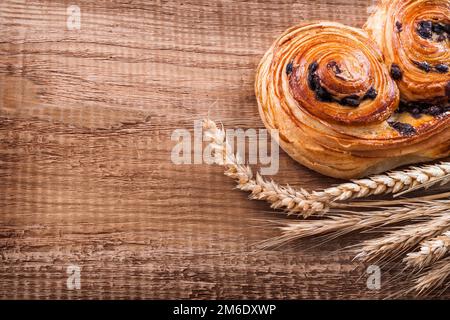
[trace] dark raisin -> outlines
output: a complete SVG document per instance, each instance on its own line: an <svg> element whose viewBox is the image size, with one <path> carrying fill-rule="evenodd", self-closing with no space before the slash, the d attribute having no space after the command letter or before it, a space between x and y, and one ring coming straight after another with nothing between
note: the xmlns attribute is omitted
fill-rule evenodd
<svg viewBox="0 0 450 320"><path fill-rule="evenodd" d="M290 62L286 67L286 72L289 76L292 72L293 68L293 62Z"/></svg>
<svg viewBox="0 0 450 320"><path fill-rule="evenodd" d="M449 34L450 34L450 24L444 24L443 27L446 33Z"/></svg>
<svg viewBox="0 0 450 320"><path fill-rule="evenodd" d="M409 110L409 107L406 102L402 101L399 104L398 108L397 108L396 112L401 113Z"/></svg>
<svg viewBox="0 0 450 320"><path fill-rule="evenodd" d="M396 24L396 27L398 32L402 32L403 31L402 27L402 23L398 21L394 24Z"/></svg>
<svg viewBox="0 0 450 320"><path fill-rule="evenodd" d="M369 99L374 100L377 96L378 94L375 88L371 87L367 92L364 97L364 99Z"/></svg>
<svg viewBox="0 0 450 320"><path fill-rule="evenodd" d="M413 118L417 119L421 117L421 111L420 109L416 107L416 108L411 109L410 113Z"/></svg>
<svg viewBox="0 0 450 320"><path fill-rule="evenodd" d="M420 69L428 73L429 71L430 73L431 67L427 62L420 62L414 61L414 64Z"/></svg>
<svg viewBox="0 0 450 320"><path fill-rule="evenodd" d="M430 106L432 107L428 108L426 113L433 116L437 116L441 114L442 112L441 108L438 106Z"/></svg>
<svg viewBox="0 0 450 320"><path fill-rule="evenodd" d="M423 102L415 102L414 105L415 105L421 109L425 109L430 107L431 105L427 103Z"/></svg>
<svg viewBox="0 0 450 320"><path fill-rule="evenodd" d="M334 61L331 61L327 64L327 68L333 68L338 64Z"/></svg>
<svg viewBox="0 0 450 320"><path fill-rule="evenodd" d="M311 73L315 73L313 72L317 71L318 67L319 66L317 62L314 62L310 64L308 68L308 72Z"/></svg>
<svg viewBox="0 0 450 320"><path fill-rule="evenodd" d="M401 101L397 110L395 111L398 113L408 112L412 117L417 118L415 119L420 118L423 112L422 109L428 106L422 103L418 102L414 102L410 103L410 102Z"/></svg>
<svg viewBox="0 0 450 320"><path fill-rule="evenodd" d="M421 112L420 108L416 107L415 107L411 109L410 113L415 114L420 114Z"/></svg>
<svg viewBox="0 0 450 320"><path fill-rule="evenodd" d="M419 24L420 27L425 29L429 29L432 30L433 22L431 21L421 21Z"/></svg>
<svg viewBox="0 0 450 320"><path fill-rule="evenodd" d="M432 37L432 22L430 21L422 21L420 22L419 23L417 29L416 29L418 34L423 38L426 39L431 39Z"/></svg>
<svg viewBox="0 0 450 320"><path fill-rule="evenodd" d="M313 63L309 65L308 70L308 79L307 77L309 87L312 91L316 91L320 86L320 80L318 76L315 73L318 67L318 63L317 62L313 62Z"/></svg>
<svg viewBox="0 0 450 320"><path fill-rule="evenodd" d="M432 31L437 34L439 35L445 32L444 26L438 23L433 23L432 27Z"/></svg>
<svg viewBox="0 0 450 320"><path fill-rule="evenodd" d="M321 87L320 87L315 90L316 96L317 99L322 102L331 102L333 101L333 97L332 96L325 88Z"/></svg>
<svg viewBox="0 0 450 320"><path fill-rule="evenodd" d="M392 64L391 67L391 75L394 80L401 80L403 76L402 72L400 68L397 64Z"/></svg>
<svg viewBox="0 0 450 320"><path fill-rule="evenodd" d="M335 74L339 74L343 72L342 71L339 66L335 61L332 61L327 64L327 68L331 69L333 70Z"/></svg>
<svg viewBox="0 0 450 320"><path fill-rule="evenodd" d="M341 104L347 106L354 107L358 107L360 104L359 97L356 95L352 95L347 97L346 97L341 100L340 103Z"/></svg>
<svg viewBox="0 0 450 320"><path fill-rule="evenodd" d="M412 125L395 121L388 121L388 124L394 129L404 136L411 136L417 133L415 129Z"/></svg>
<svg viewBox="0 0 450 320"><path fill-rule="evenodd" d="M447 65L443 64L439 64L435 66L435 68L438 72L443 73L447 73L449 71L449 67Z"/></svg>
<svg viewBox="0 0 450 320"><path fill-rule="evenodd" d="M308 84L310 88L312 91L316 91L320 86L320 81L319 77L315 74L314 73L310 73L308 76Z"/></svg>

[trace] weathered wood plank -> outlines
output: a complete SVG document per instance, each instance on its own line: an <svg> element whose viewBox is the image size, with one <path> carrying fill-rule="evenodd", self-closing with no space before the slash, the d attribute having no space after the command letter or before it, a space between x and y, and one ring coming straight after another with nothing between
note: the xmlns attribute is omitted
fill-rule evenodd
<svg viewBox="0 0 450 320"><path fill-rule="evenodd" d="M351 261L352 255L334 251L359 239L357 235L349 241L338 240L323 247L309 250L294 247L275 251L253 251L254 244L280 234L264 221L278 219L266 204L248 201L246 194L233 190L233 183L221 174L223 169L205 165L175 166L170 159L172 130L193 127L193 121L209 115L229 127L262 128L253 91L254 70L261 56L277 35L290 25L309 19L331 19L357 26L363 25L371 1L212 1L76 1L81 10L81 30L68 30L66 26L68 1L38 1L6 0L0 4L0 298L358 298L385 297L389 291L373 292L365 289L364 268ZM304 169L282 153L277 180L314 189L337 182ZM72 264L81 266L82 290L69 291L66 286L66 267Z"/></svg>

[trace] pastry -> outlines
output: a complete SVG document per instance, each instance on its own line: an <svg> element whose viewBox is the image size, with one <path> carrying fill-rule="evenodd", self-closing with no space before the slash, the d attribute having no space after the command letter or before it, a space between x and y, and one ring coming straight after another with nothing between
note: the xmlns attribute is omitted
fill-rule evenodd
<svg viewBox="0 0 450 320"><path fill-rule="evenodd" d="M370 39L366 31L332 22L313 22L292 27L281 35L263 57L257 69L255 89L261 117L267 129L277 129L280 146L294 159L309 168L326 175L338 178L355 178L382 172L401 165L432 160L450 155L449 111L436 115L422 114L418 117L408 112L398 112L400 94L388 67L384 64L382 53L374 41Z"/></svg>
<svg viewBox="0 0 450 320"><path fill-rule="evenodd" d="M414 103L423 109L436 104L443 106L448 105L450 92L450 53L449 48L450 42L450 0L381 0L375 10L366 23L365 28L380 47L384 55L385 61L392 73L400 90L403 108L414 108Z"/></svg>

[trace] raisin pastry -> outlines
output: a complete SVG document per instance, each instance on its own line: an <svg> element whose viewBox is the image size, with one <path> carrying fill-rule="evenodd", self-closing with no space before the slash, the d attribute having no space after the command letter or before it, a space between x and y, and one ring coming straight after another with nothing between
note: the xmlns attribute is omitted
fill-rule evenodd
<svg viewBox="0 0 450 320"><path fill-rule="evenodd" d="M380 47L384 54L385 62L390 68L393 77L396 81L401 94L402 108L413 110L417 113L422 109L427 109L423 113L435 115L446 112L448 108L450 92L450 74L449 70L450 60L450 0L383 0L378 3L375 11L368 19L365 28ZM430 110L432 106L436 107Z"/></svg>
<svg viewBox="0 0 450 320"><path fill-rule="evenodd" d="M322 174L338 178L355 178L385 171L401 165L432 160L449 155L450 133L448 129L450 118L442 115L438 117L425 116L421 119L416 119L409 114L396 114L400 98L399 91L384 62L381 52L365 31L332 22L316 22L292 27L279 37L263 57L257 70L255 89L261 118L268 129L277 129L279 134L279 144L293 158L302 164ZM415 125L409 124L414 119Z"/></svg>

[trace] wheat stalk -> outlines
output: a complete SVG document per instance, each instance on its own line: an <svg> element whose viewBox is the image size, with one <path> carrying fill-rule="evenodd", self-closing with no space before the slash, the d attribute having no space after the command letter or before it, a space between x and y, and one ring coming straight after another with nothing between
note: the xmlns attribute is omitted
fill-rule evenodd
<svg viewBox="0 0 450 320"><path fill-rule="evenodd" d="M393 207L388 210L372 210L364 212L346 210L348 211L330 211L325 220L303 221L288 223L280 228L282 232L281 236L266 241L261 244L261 247L268 248L278 246L293 241L309 237L330 235L328 239L336 238L352 232L373 229L408 221L430 219L450 209L450 201L446 200L437 200L435 201L419 201L410 203L405 206L399 206Z"/></svg>
<svg viewBox="0 0 450 320"><path fill-rule="evenodd" d="M402 254L414 248L423 241L440 235L444 231L448 231L450 224L450 212L448 212L448 206L442 206L442 214L434 219L421 223L406 226L397 230L393 231L382 237L365 241L360 247L362 248L360 253L356 257L365 262L377 262L383 260L392 260L398 257ZM424 215L427 214L426 209L424 209Z"/></svg>
<svg viewBox="0 0 450 320"><path fill-rule="evenodd" d="M228 142L223 128L219 128L214 121L208 119L203 121L204 136L206 141L212 141L211 146L214 153L214 163L226 166L225 174L236 181L238 189L251 192L250 198L270 202L273 209L283 209L289 214L300 214L306 217L314 213L325 213L331 208L340 207L339 201L367 197L371 195L394 194L416 189L422 186L427 187L439 183L448 183L450 175L450 162L443 162L439 164L416 167L403 171L394 171L384 175L379 175L364 179L354 180L350 183L346 183L320 191L310 193L303 189L297 190L289 186L281 186L273 181L268 181L257 172L255 179L250 167L243 164L242 159L239 154L234 154Z"/></svg>
<svg viewBox="0 0 450 320"><path fill-rule="evenodd" d="M396 258L421 244L421 251L410 253L405 259L407 266L419 271L428 268L428 273L416 279L416 284L411 290L423 294L444 283L450 274L450 258L444 256L448 253L450 238L450 200L436 200L449 197L449 193L445 193L424 197L405 200L341 202L376 195L392 194L396 196L422 188L426 188L439 184L443 185L450 182L450 162L445 162L402 170L358 180L310 193L304 189L295 189L289 186L281 186L275 182L265 179L259 172L254 175L250 167L244 164L239 154L234 154L226 138L225 131L210 120L204 120L203 124L205 141L213 141L210 145L214 156L214 163L225 166L225 174L236 181L238 189L250 192L250 198L269 202L272 208L283 209L289 214L302 214L305 218L311 214L329 212L327 219L314 221L290 223L282 227L283 233L281 237L267 241L266 245L270 246L305 237L330 234L335 237L354 231L383 227L408 221L414 223L401 228L395 229L383 237L366 241L360 246L361 252L356 256L366 262ZM362 207L378 209L364 212L354 211Z"/></svg>
<svg viewBox="0 0 450 320"><path fill-rule="evenodd" d="M313 192L313 197L318 200L327 202L342 201L359 198L364 198L373 195L378 195L395 194L399 195L416 190L420 188L428 188L434 185L439 184L443 185L450 182L450 162L443 162L438 164L415 167L401 171L393 171L386 174L373 176L366 179L353 180L351 183L346 183L317 192Z"/></svg>
<svg viewBox="0 0 450 320"><path fill-rule="evenodd" d="M441 235L434 238L426 241L421 244L420 250L412 253L407 254L407 256L404 260L409 268L413 268L415 271L419 271L433 264L444 257L449 253L450 249L450 231L446 231Z"/></svg>
<svg viewBox="0 0 450 320"><path fill-rule="evenodd" d="M450 257L448 257L443 260L433 265L428 272L423 275L419 277L415 280L416 285L412 288L409 292L415 291L418 295L424 295L431 292L435 289L443 286L449 278L450 276Z"/></svg>
<svg viewBox="0 0 450 320"><path fill-rule="evenodd" d="M224 174L234 179L237 183L237 188L246 191L251 192L250 199L264 200L270 203L272 208L277 209L285 209L288 214L303 214L305 217L313 213L321 212L326 210L325 205L321 202L309 199L310 195L305 189L296 190L289 186L281 186L273 181L268 181L257 172L254 180L252 171L250 167L242 164L241 155L233 153L229 144L226 139L225 130L217 127L216 123L210 120L203 120L204 137L206 141L211 141L211 147L214 154L214 163L227 167Z"/></svg>

